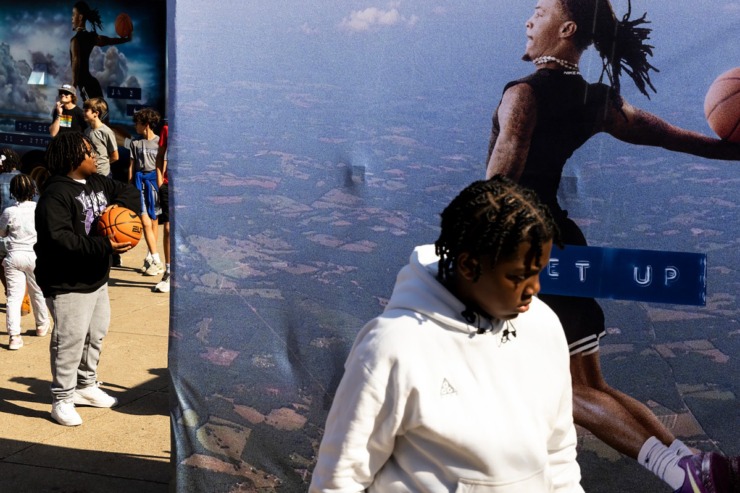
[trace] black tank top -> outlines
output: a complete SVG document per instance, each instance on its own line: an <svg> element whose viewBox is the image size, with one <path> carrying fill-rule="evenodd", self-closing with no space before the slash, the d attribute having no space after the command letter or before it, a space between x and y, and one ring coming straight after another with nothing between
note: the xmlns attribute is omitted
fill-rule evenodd
<svg viewBox="0 0 740 493"><path fill-rule="evenodd" d="M503 91L519 83L529 84L533 89L537 104L537 123L534 130L527 159L519 183L535 191L542 202L549 206L553 214L557 216L564 213L557 203L557 193L563 169L568 158L593 135L602 129L609 104L620 109L621 99L614 95L610 87L601 83L589 84L578 74L566 73L562 70L540 69L527 77L508 83ZM488 154L489 160L500 131L500 127L496 110L493 116L493 122Z"/></svg>

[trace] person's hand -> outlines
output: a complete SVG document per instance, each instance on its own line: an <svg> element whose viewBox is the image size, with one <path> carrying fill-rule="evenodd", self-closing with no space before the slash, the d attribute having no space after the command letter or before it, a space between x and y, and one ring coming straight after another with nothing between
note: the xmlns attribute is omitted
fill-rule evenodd
<svg viewBox="0 0 740 493"><path fill-rule="evenodd" d="M56 110L58 115L61 116L63 113L63 107L61 102L57 100L56 105Z"/></svg>
<svg viewBox="0 0 740 493"><path fill-rule="evenodd" d="M115 242L112 238L108 237L110 242L114 253L119 254L125 253L133 248L131 242Z"/></svg>

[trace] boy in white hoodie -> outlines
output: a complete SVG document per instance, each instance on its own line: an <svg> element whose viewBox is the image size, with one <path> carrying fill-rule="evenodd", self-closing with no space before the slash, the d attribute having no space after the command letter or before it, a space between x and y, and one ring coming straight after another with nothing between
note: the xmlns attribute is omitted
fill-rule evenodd
<svg viewBox="0 0 740 493"><path fill-rule="evenodd" d="M327 422L309 492L452 492L523 493L582 492L579 467L576 461L576 434L573 422L568 347L558 317L535 296L539 290L539 274L547 265L553 241L559 242L557 228L549 212L532 193L500 175L468 186L442 213L441 235L435 244L416 247L408 265L401 270L385 313L368 323L358 335L349 356Z"/></svg>

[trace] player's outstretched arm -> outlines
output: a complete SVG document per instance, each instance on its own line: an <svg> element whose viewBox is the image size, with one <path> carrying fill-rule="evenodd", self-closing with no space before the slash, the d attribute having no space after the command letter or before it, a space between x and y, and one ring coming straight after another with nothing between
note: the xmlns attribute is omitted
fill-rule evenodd
<svg viewBox="0 0 740 493"><path fill-rule="evenodd" d="M608 116L604 130L613 136L628 143L662 147L668 150L690 154L711 159L730 160L740 160L740 144L733 143L675 126L650 113L633 106L624 101L621 113L618 108L612 108Z"/></svg>

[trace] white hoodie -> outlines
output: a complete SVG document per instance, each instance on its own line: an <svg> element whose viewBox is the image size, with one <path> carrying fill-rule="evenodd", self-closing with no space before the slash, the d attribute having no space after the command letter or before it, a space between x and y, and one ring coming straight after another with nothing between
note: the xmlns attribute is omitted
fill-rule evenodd
<svg viewBox="0 0 740 493"><path fill-rule="evenodd" d="M309 492L360 492L499 493L582 492L579 467L576 461L576 435L572 415L572 397L567 344L558 318L541 300L534 298L528 311L509 322L499 323L483 334L476 334L479 322L468 324L461 314L466 307L436 280L437 260L432 244L415 248L409 264L400 271L391 299L383 314L367 324L358 335L346 363L345 372L330 410Z"/></svg>

